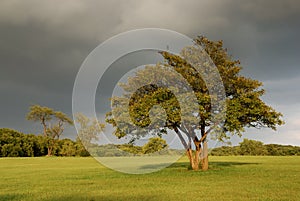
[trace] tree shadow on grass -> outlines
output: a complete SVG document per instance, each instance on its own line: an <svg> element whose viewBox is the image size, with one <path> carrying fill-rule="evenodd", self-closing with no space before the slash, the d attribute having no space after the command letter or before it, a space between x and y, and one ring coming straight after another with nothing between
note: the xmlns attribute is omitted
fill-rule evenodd
<svg viewBox="0 0 300 201"><path fill-rule="evenodd" d="M142 200L149 201L154 201L161 200L161 195L137 195L130 195L130 193L126 194L122 194L102 195L89 196L79 195L70 195L62 196L54 198L50 198L50 199L46 201L64 201L68 200L75 201L112 201L123 200L138 201Z"/></svg>
<svg viewBox="0 0 300 201"><path fill-rule="evenodd" d="M18 200L22 198L22 195L18 194L13 194L12 193L8 194L0 195L0 200L3 201Z"/></svg>
<svg viewBox="0 0 300 201"><path fill-rule="evenodd" d="M223 167L234 166L249 165L259 165L260 163L244 162L211 162L208 164L215 166Z"/></svg>
<svg viewBox="0 0 300 201"><path fill-rule="evenodd" d="M169 168L172 164L166 163L162 163L160 164L146 165L141 166L140 169L144 169L157 170L165 168Z"/></svg>
<svg viewBox="0 0 300 201"><path fill-rule="evenodd" d="M156 169L156 170L165 168L170 169L191 169L190 166L189 162L176 162L172 164L160 163L162 164L149 165L145 165L140 168L141 169ZM259 165L260 163L242 162L221 162L215 161L217 162L209 162L209 169L217 169L227 167L239 166L244 165Z"/></svg>

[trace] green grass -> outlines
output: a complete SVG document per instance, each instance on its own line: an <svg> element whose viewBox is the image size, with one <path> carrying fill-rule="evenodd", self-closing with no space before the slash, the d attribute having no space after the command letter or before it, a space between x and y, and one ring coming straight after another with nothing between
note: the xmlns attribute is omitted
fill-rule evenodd
<svg viewBox="0 0 300 201"><path fill-rule="evenodd" d="M171 166L158 172L148 174L136 175L132 175L116 172L102 166L92 158L59 158L53 157L31 158L0 158L0 200L22 200L26 201L39 200L47 201L70 200L86 200L90 201L103 200L149 200L153 201L166 200L244 200L300 200L300 157L243 157L234 156L230 157L210 157L210 170L206 172L199 171L197 172L187 170L188 163L185 157Z"/></svg>

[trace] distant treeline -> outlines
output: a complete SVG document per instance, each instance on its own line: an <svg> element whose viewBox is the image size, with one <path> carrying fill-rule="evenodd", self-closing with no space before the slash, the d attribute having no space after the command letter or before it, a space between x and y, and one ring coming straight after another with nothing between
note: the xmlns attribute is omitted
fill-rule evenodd
<svg viewBox="0 0 300 201"><path fill-rule="evenodd" d="M24 157L47 156L47 147L48 139L41 135L29 134L25 134L11 129L3 128L0 131L0 157ZM264 155L281 156L300 155L300 147L288 145L268 144L264 145L262 142L253 140L244 139L239 146L224 146L212 149L209 155L216 156L243 155ZM179 154L184 153L184 150L169 149L164 141L157 138L154 138L142 147L127 144L123 145L115 145L111 144L91 147L92 155L96 155L102 157L118 156L139 155L147 153L164 154ZM60 139L55 141L53 152L53 156L90 156L89 152L84 147L79 139L75 141L68 139Z"/></svg>
<svg viewBox="0 0 300 201"><path fill-rule="evenodd" d="M216 156L220 156L241 155L247 155L266 156L289 156L296 155L300 156L300 147L288 145L268 144L264 145L262 142L253 140L245 139L243 139L245 140L239 144L241 145L237 146L224 146L212 149L210 153L210 155Z"/></svg>
<svg viewBox="0 0 300 201"><path fill-rule="evenodd" d="M53 143L53 139L50 139L41 135L25 134L11 129L3 128L0 131L0 157L26 157L47 156L47 145L49 142ZM163 139L156 137L150 139L148 143L143 146L135 146L131 144L117 145L112 144L102 145L90 144L89 149L92 155L95 155L101 157L124 156L131 156L154 153L159 155L162 154L181 154L180 150L168 149L167 143ZM84 147L79 139L75 141L68 139L54 139L54 147L52 152L52 156L90 156L90 154Z"/></svg>
<svg viewBox="0 0 300 201"><path fill-rule="evenodd" d="M94 146L96 147L89 149L93 152L92 155L95 155L99 157L111 157L132 156L140 156L145 154L158 155L181 155L186 152L183 151L185 150L171 149L165 146L164 148L159 150L157 149L153 149L153 151L149 150L149 149L145 151L145 146L135 146L130 144L116 145L112 144L108 144L106 145Z"/></svg>
<svg viewBox="0 0 300 201"><path fill-rule="evenodd" d="M31 134L24 134L14 130L5 128L1 128L0 131L0 157L26 157L43 156L47 155L47 144L49 139L45 138L44 136ZM79 140L73 141L69 139L60 139L55 141L53 152L53 156L89 156L89 153L85 149Z"/></svg>

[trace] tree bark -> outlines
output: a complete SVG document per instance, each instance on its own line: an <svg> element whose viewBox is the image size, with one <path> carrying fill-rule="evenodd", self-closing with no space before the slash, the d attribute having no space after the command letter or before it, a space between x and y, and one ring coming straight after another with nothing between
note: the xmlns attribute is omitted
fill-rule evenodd
<svg viewBox="0 0 300 201"><path fill-rule="evenodd" d="M193 156L193 152L191 148L188 148L187 151L187 155L190 161L190 164L192 169L197 171L198 170L199 170L200 159L201 149L201 143L199 139L195 136L194 140L193 141L195 145L196 148L195 153Z"/></svg>
<svg viewBox="0 0 300 201"><path fill-rule="evenodd" d="M187 156L190 162L190 165L193 170L194 164L194 163L192 151L189 147L186 151Z"/></svg>
<svg viewBox="0 0 300 201"><path fill-rule="evenodd" d="M48 151L47 156L51 156L52 154L52 148L50 147L48 147Z"/></svg>
<svg viewBox="0 0 300 201"><path fill-rule="evenodd" d="M41 121L42 126L43 124L43 130L44 134L43 132L45 138L47 135L47 127L45 119L46 118L42 118Z"/></svg>
<svg viewBox="0 0 300 201"><path fill-rule="evenodd" d="M201 157L202 170L207 170L208 168L208 148L206 138L207 134L205 131L205 126L206 125L202 124L201 129L201 136L202 136L200 140L199 139L196 135L193 135L194 137L193 141L196 148L194 155L193 152L190 145L192 145L189 143L188 145L185 141L177 127L174 127L174 130L177 134L179 138L184 146L185 147L187 156L190 162L190 165L193 170L199 170L200 160L200 155ZM202 153L201 142L203 145L203 151Z"/></svg>
<svg viewBox="0 0 300 201"><path fill-rule="evenodd" d="M193 156L193 152L192 149L187 149L186 152L189 159L191 168L196 171L199 170L199 162L200 164L199 157L201 152L201 148L200 150L196 150L195 154Z"/></svg>
<svg viewBox="0 0 300 201"><path fill-rule="evenodd" d="M52 156L53 151L55 143L54 139L48 138L48 142L47 145L48 145L47 152L48 150L47 156Z"/></svg>
<svg viewBox="0 0 300 201"><path fill-rule="evenodd" d="M202 170L204 171L208 170L208 148L207 141L206 139L203 143L203 150L201 158L201 162Z"/></svg>
<svg viewBox="0 0 300 201"><path fill-rule="evenodd" d="M193 170L199 170L199 159L200 153L199 151L202 151L200 150L197 152L197 150L194 158L193 153L193 152L191 148L190 143L189 144L189 145L186 143L180 132L177 127L174 127L174 131L176 132L184 147L185 147L187 156L190 162L190 165Z"/></svg>
<svg viewBox="0 0 300 201"><path fill-rule="evenodd" d="M206 131L205 133L205 122L206 121L202 120L200 129L201 131L201 136L200 143L201 141L203 146L202 150L203 149L201 157L201 162L202 170L204 171L208 170L208 146L206 138L207 134L210 131Z"/></svg>

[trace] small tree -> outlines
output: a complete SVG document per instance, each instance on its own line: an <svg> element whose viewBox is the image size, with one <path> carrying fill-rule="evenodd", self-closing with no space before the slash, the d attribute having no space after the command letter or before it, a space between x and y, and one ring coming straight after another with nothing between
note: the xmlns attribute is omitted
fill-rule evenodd
<svg viewBox="0 0 300 201"><path fill-rule="evenodd" d="M69 139L64 139L59 141L60 149L58 154L61 156L75 156L77 153L76 147L76 143Z"/></svg>
<svg viewBox="0 0 300 201"><path fill-rule="evenodd" d="M149 139L148 143L145 144L142 148L142 149L143 154L156 153L154 152L160 151L168 147L168 146L165 140L159 137L154 137Z"/></svg>
<svg viewBox="0 0 300 201"><path fill-rule="evenodd" d="M187 47L182 50L181 56L175 55L165 52L161 53L166 61L161 65L149 66L136 72L135 76L129 77L128 82L121 85L124 91L121 97L112 97L113 110L107 114L106 121L116 128L115 135L120 138L126 136L130 136L134 139L140 137L136 135L155 134L163 134L167 133L167 129L173 130L178 136L186 150L192 169L199 170L199 159L202 152L202 170L208 170L208 152L207 137L217 130L215 138L222 141L229 139L231 135L237 135L241 136L245 127L253 127L255 128L268 127L275 130L277 125L281 125L284 123L281 118L282 114L277 112L272 108L264 103L260 98L264 93L261 82L243 76L239 74L241 69L240 61L232 59L223 46L223 41L211 41L204 37L197 37L194 42L204 48L197 51L192 47ZM184 59L188 56L191 58L202 58L206 53L209 56L217 68L225 89L226 103L227 112L224 124L214 121L214 114L218 114L222 112L219 108L212 108L211 101L218 97L213 97L209 92L207 84L202 77L193 66ZM182 122L181 115L181 107L185 107L185 105L180 105L174 93L168 89L155 84L149 84L137 89L135 88L147 80L155 79L162 83L166 80L172 85L180 85L169 69L175 70L178 73L186 80L191 87L195 95L198 106L194 111L188 111L190 118ZM155 105L160 105L165 111L166 115L165 120L165 124L152 124L149 113ZM130 118L134 123L140 127L149 127L145 133L139 132L136 127L119 117L127 111L121 103L125 103L129 99L128 109ZM190 97L181 92L184 98L188 101ZM209 61L203 61L204 68ZM192 143L194 144L195 152L192 151ZM160 73L161 68L167 73ZM195 114L198 114L195 121Z"/></svg>
<svg viewBox="0 0 300 201"><path fill-rule="evenodd" d="M50 125L47 129L47 133L48 151L48 156L51 156L57 140L59 140L59 139L62 134L64 130L64 125L66 124L73 125L73 121L65 114L61 112L57 111L56 110L53 114L55 121L54 125Z"/></svg>
<svg viewBox="0 0 300 201"><path fill-rule="evenodd" d="M40 122L43 126L43 134L47 142L47 147L48 151L47 155L51 157L54 148L56 140L61 136L64 130L65 123L66 124L73 125L73 121L65 114L59 111L55 111L52 109L47 107L43 107L39 105L34 105L30 107L30 110L27 116L27 120L32 120L36 122Z"/></svg>
<svg viewBox="0 0 300 201"><path fill-rule="evenodd" d="M105 125L100 123L97 119L92 119L80 113L78 114L76 114L76 118L75 122L78 123L78 136L77 140L80 140L83 145L87 148L93 146L93 140L98 140L98 134L104 130L105 126Z"/></svg>

